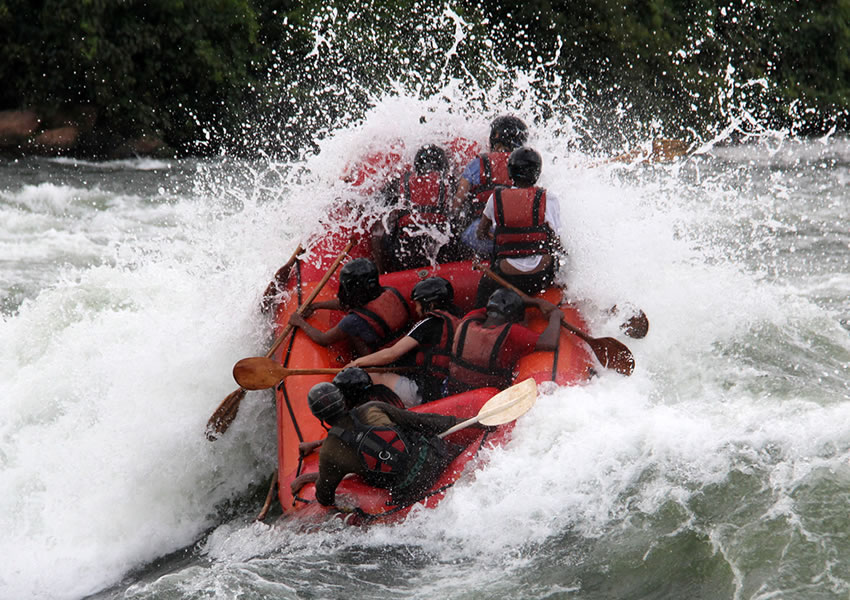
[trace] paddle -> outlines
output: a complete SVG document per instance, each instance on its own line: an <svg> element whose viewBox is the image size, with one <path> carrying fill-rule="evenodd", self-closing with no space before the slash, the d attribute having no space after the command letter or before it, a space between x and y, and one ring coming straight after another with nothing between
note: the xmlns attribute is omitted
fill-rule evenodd
<svg viewBox="0 0 850 600"><path fill-rule="evenodd" d="M637 314L633 315L627 319L620 325L620 329L628 336L634 339L642 339L647 335L649 328L649 322L647 317L643 310L637 308ZM608 310L612 315L618 313L618 307L615 305Z"/></svg>
<svg viewBox="0 0 850 600"><path fill-rule="evenodd" d="M245 396L246 390L240 387L225 398L208 420L206 428L206 437L212 442L227 430L237 415L240 403ZM350 240L343 250L335 260L304 303L296 311L299 315L310 305L331 277L354 244L354 240ZM265 358L270 358L294 327L289 323L284 330L276 339L267 353Z"/></svg>
<svg viewBox="0 0 850 600"><path fill-rule="evenodd" d="M594 162L586 166L586 168L593 168L612 163L630 163L636 160L646 164L651 164L671 161L677 158L683 157L688 155L688 149L687 144L684 140L658 138L653 140L651 150L648 154L641 148L637 148L629 152L605 159Z"/></svg>
<svg viewBox="0 0 850 600"><path fill-rule="evenodd" d="M455 425L449 429L439 434L438 437L443 438L452 433L478 423L490 426L505 424L528 412L537 400L537 386L534 378L529 378L500 392L495 395L483 405L476 416Z"/></svg>
<svg viewBox="0 0 850 600"><path fill-rule="evenodd" d="M599 361L604 367L613 369L619 373L628 376L632 374L635 364L631 351L623 344L617 340L609 337L601 338L595 338L587 334L570 324L562 316L561 323L562 327L584 340L591 348ZM475 263L472 267L479 270L499 284L519 294L525 300L529 299L526 294L486 267Z"/></svg>
<svg viewBox="0 0 850 600"><path fill-rule="evenodd" d="M263 521L266 517L270 509L274 496L274 494L278 487L279 474L279 470L275 468L267 495L261 510L255 518L255 521Z"/></svg>
<svg viewBox="0 0 850 600"><path fill-rule="evenodd" d="M272 359L265 357L251 357L242 359L235 364L233 370L234 379L246 390L258 390L276 387L284 378L295 375L336 374L344 368L326 368L294 369L284 367ZM409 367L367 367L364 371L377 373L406 371L413 369Z"/></svg>
<svg viewBox="0 0 850 600"><path fill-rule="evenodd" d="M276 273L264 292L261 302L261 311L265 313L274 307L275 300L280 290L286 283L293 265L296 261L298 256L304 252L303 245L299 244L289 259Z"/></svg>

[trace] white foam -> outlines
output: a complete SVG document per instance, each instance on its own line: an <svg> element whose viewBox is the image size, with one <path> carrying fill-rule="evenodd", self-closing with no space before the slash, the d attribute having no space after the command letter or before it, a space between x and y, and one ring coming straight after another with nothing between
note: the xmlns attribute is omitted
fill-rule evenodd
<svg viewBox="0 0 850 600"><path fill-rule="evenodd" d="M417 99L401 93L380 99L361 123L321 141L321 152L296 165L200 165L194 193L166 202L42 184L16 194L2 214L14 231L4 248L23 262L68 260L54 267L52 281L0 322L0 462L0 597L76 598L112 584L131 569L191 543L217 521L216 507L267 477L275 462L274 416L268 396L250 395L226 436L212 445L203 438L205 420L234 385L229 372L237 358L265 353L267 325L256 312L256 301L271 276L335 198L351 192L338 180L347 163L402 136L407 160L419 144L461 135L483 142L490 117L525 105L526 97L512 98L485 111L468 113L449 84L444 97ZM668 500L686 507L689 496L747 463L765 470L780 499L818 465L845 461L850 440L842 429L847 409L825 400L817 387L802 397L769 386L777 365L736 361L736 343L758 345L761 330L807 330L807 323L827 323L827 334L838 349L849 349L833 316L806 298L809 290L768 278L728 244L729 231L742 215L757 228L782 219L736 188L736 171L696 162L651 170L634 167L577 168L585 159L564 149L563 137L573 124L566 118L534 127L532 140L545 154L544 183L560 196L564 241L571 258L562 273L570 297L585 308L594 335L621 337L636 354L637 370L630 379L606 371L586 386L554 390L520 421L511 446L489 453L487 466L456 486L436 511L417 511L401 527L340 531L331 527L307 536L286 525L276 530L238 520L218 528L204 548L212 559L230 564L283 548L344 547L348 544L418 544L447 556L515 552L513 566L522 565L521 548L564 529L597 537L633 510L652 512ZM643 307L651 320L650 336L643 340L622 338L616 320L604 310L614 304ZM186 577L215 588L217 574L204 571ZM802 334L795 349L818 351ZM846 283L836 275L825 280L830 288ZM44 242L27 236L47 232Z"/></svg>
<svg viewBox="0 0 850 600"><path fill-rule="evenodd" d="M122 159L106 161L91 161L77 158L65 157L48 158L47 162L54 162L61 165L76 167L82 166L99 169L104 169L116 171L136 170L140 171L167 170L172 169L175 163L171 161L146 157L140 157L129 159Z"/></svg>

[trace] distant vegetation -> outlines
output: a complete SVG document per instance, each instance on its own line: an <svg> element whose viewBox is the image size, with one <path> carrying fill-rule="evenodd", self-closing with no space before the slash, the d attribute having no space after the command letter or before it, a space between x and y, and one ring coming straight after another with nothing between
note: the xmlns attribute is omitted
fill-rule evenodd
<svg viewBox="0 0 850 600"><path fill-rule="evenodd" d="M583 93L599 121L626 116L632 122L658 121L670 136L703 131L712 122L723 121L731 99L744 104L757 122L808 134L836 127L847 130L850 101L850 0L720 0L532 0L519 4L488 0L471 7L404 1L345 2L269 0L0 0L0 37L4 44L0 65L0 110L35 109L58 120L88 114L93 129L86 150L93 153L122 139L151 134L181 154L208 154L224 148L243 153L296 151L316 135L394 80L427 92L442 68L460 79L486 80L506 76L492 71L490 61L527 71L546 69L555 85ZM456 44L455 26L462 21L466 37L447 61L445 53ZM316 33L333 37L318 45Z"/></svg>

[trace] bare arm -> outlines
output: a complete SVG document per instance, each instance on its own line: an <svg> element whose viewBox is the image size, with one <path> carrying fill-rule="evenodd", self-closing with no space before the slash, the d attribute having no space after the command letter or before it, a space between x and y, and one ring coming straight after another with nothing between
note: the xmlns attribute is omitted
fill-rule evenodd
<svg viewBox="0 0 850 600"><path fill-rule="evenodd" d="M491 231L492 222L486 215L482 215L480 222L476 231L476 235L478 239L493 239L493 234Z"/></svg>
<svg viewBox="0 0 850 600"><path fill-rule="evenodd" d="M265 290L263 296L261 303L261 308L264 312L269 310L275 306L275 297L284 289L291 270L302 250L300 244L299 247L289 260L277 271L274 277Z"/></svg>
<svg viewBox="0 0 850 600"><path fill-rule="evenodd" d="M359 358L349 363L346 367L357 367L380 366L386 365L392 363L419 346L419 342L410 336L405 336L398 341L392 346Z"/></svg>
<svg viewBox="0 0 850 600"><path fill-rule="evenodd" d="M530 299L528 303L538 307L544 315L548 317L548 322L547 326L541 334L535 346L535 351L553 351L557 348L560 332L560 324L562 316L561 311L553 304L541 298Z"/></svg>
<svg viewBox="0 0 850 600"><path fill-rule="evenodd" d="M435 413L417 412L397 408L387 404L380 404L380 410L387 414L394 423L403 427L408 427L427 434L436 434L446 430L458 423L462 419L449 415L443 415Z"/></svg>
<svg viewBox="0 0 850 600"><path fill-rule="evenodd" d="M314 441L303 442L299 443L298 449L300 456L305 457L310 454L322 445L324 441L324 437L323 439Z"/></svg>
<svg viewBox="0 0 850 600"><path fill-rule="evenodd" d="M544 316L548 317L554 311L558 310L557 306L542 298L535 298L526 296L525 301L525 305L536 307Z"/></svg>
<svg viewBox="0 0 850 600"><path fill-rule="evenodd" d="M292 326L300 328L310 339L321 346L328 346L344 340L348 338L347 334L337 326L334 327L325 332L322 331L309 324L302 316L297 313L293 313L290 317L289 322Z"/></svg>
<svg viewBox="0 0 850 600"><path fill-rule="evenodd" d="M319 474L318 472L314 472L310 473L304 473L293 479L290 485L291 494L296 495L303 486L309 483L314 483L317 481Z"/></svg>
<svg viewBox="0 0 850 600"><path fill-rule="evenodd" d="M334 298L329 300L314 302L305 308L301 313L304 318L309 318L315 310L325 309L326 310L343 310L340 302L338 298Z"/></svg>
<svg viewBox="0 0 850 600"><path fill-rule="evenodd" d="M319 458L319 467L316 482L316 498L319 503L325 506L329 506L335 504L335 493L338 486L347 474L359 472L360 467L356 452L346 447L335 436L330 436L323 445Z"/></svg>
<svg viewBox="0 0 850 600"><path fill-rule="evenodd" d="M386 233L385 228L380 220L374 223L371 229L371 240L370 242L372 259L380 273L386 272L383 258L383 238Z"/></svg>
<svg viewBox="0 0 850 600"><path fill-rule="evenodd" d="M454 197L453 197L450 209L452 214L456 214L461 211L465 203L471 187L471 183L465 178L461 177L456 190Z"/></svg>

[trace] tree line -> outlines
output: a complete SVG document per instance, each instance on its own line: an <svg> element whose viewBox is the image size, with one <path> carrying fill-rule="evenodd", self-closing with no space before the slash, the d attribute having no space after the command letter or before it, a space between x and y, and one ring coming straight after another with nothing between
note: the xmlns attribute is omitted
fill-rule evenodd
<svg viewBox="0 0 850 600"><path fill-rule="evenodd" d="M0 38L4 43L0 65L0 111L34 107L60 118L82 111L89 115L93 133L88 151L94 154L115 140L146 134L160 137L175 154L209 154L217 151L295 153L341 118L350 117L393 80L425 93L438 84L438 71L449 69L459 78L483 81L505 76L493 64L512 70L545 71L549 84L584 94L600 122L626 114L635 122L659 121L669 135L700 134L739 104L760 123L806 134L848 125L847 109L850 104L850 0L529 0L521 5L489 0L470 6L424 1L217 0L0 0ZM464 28L464 42L457 45L457 24Z"/></svg>

